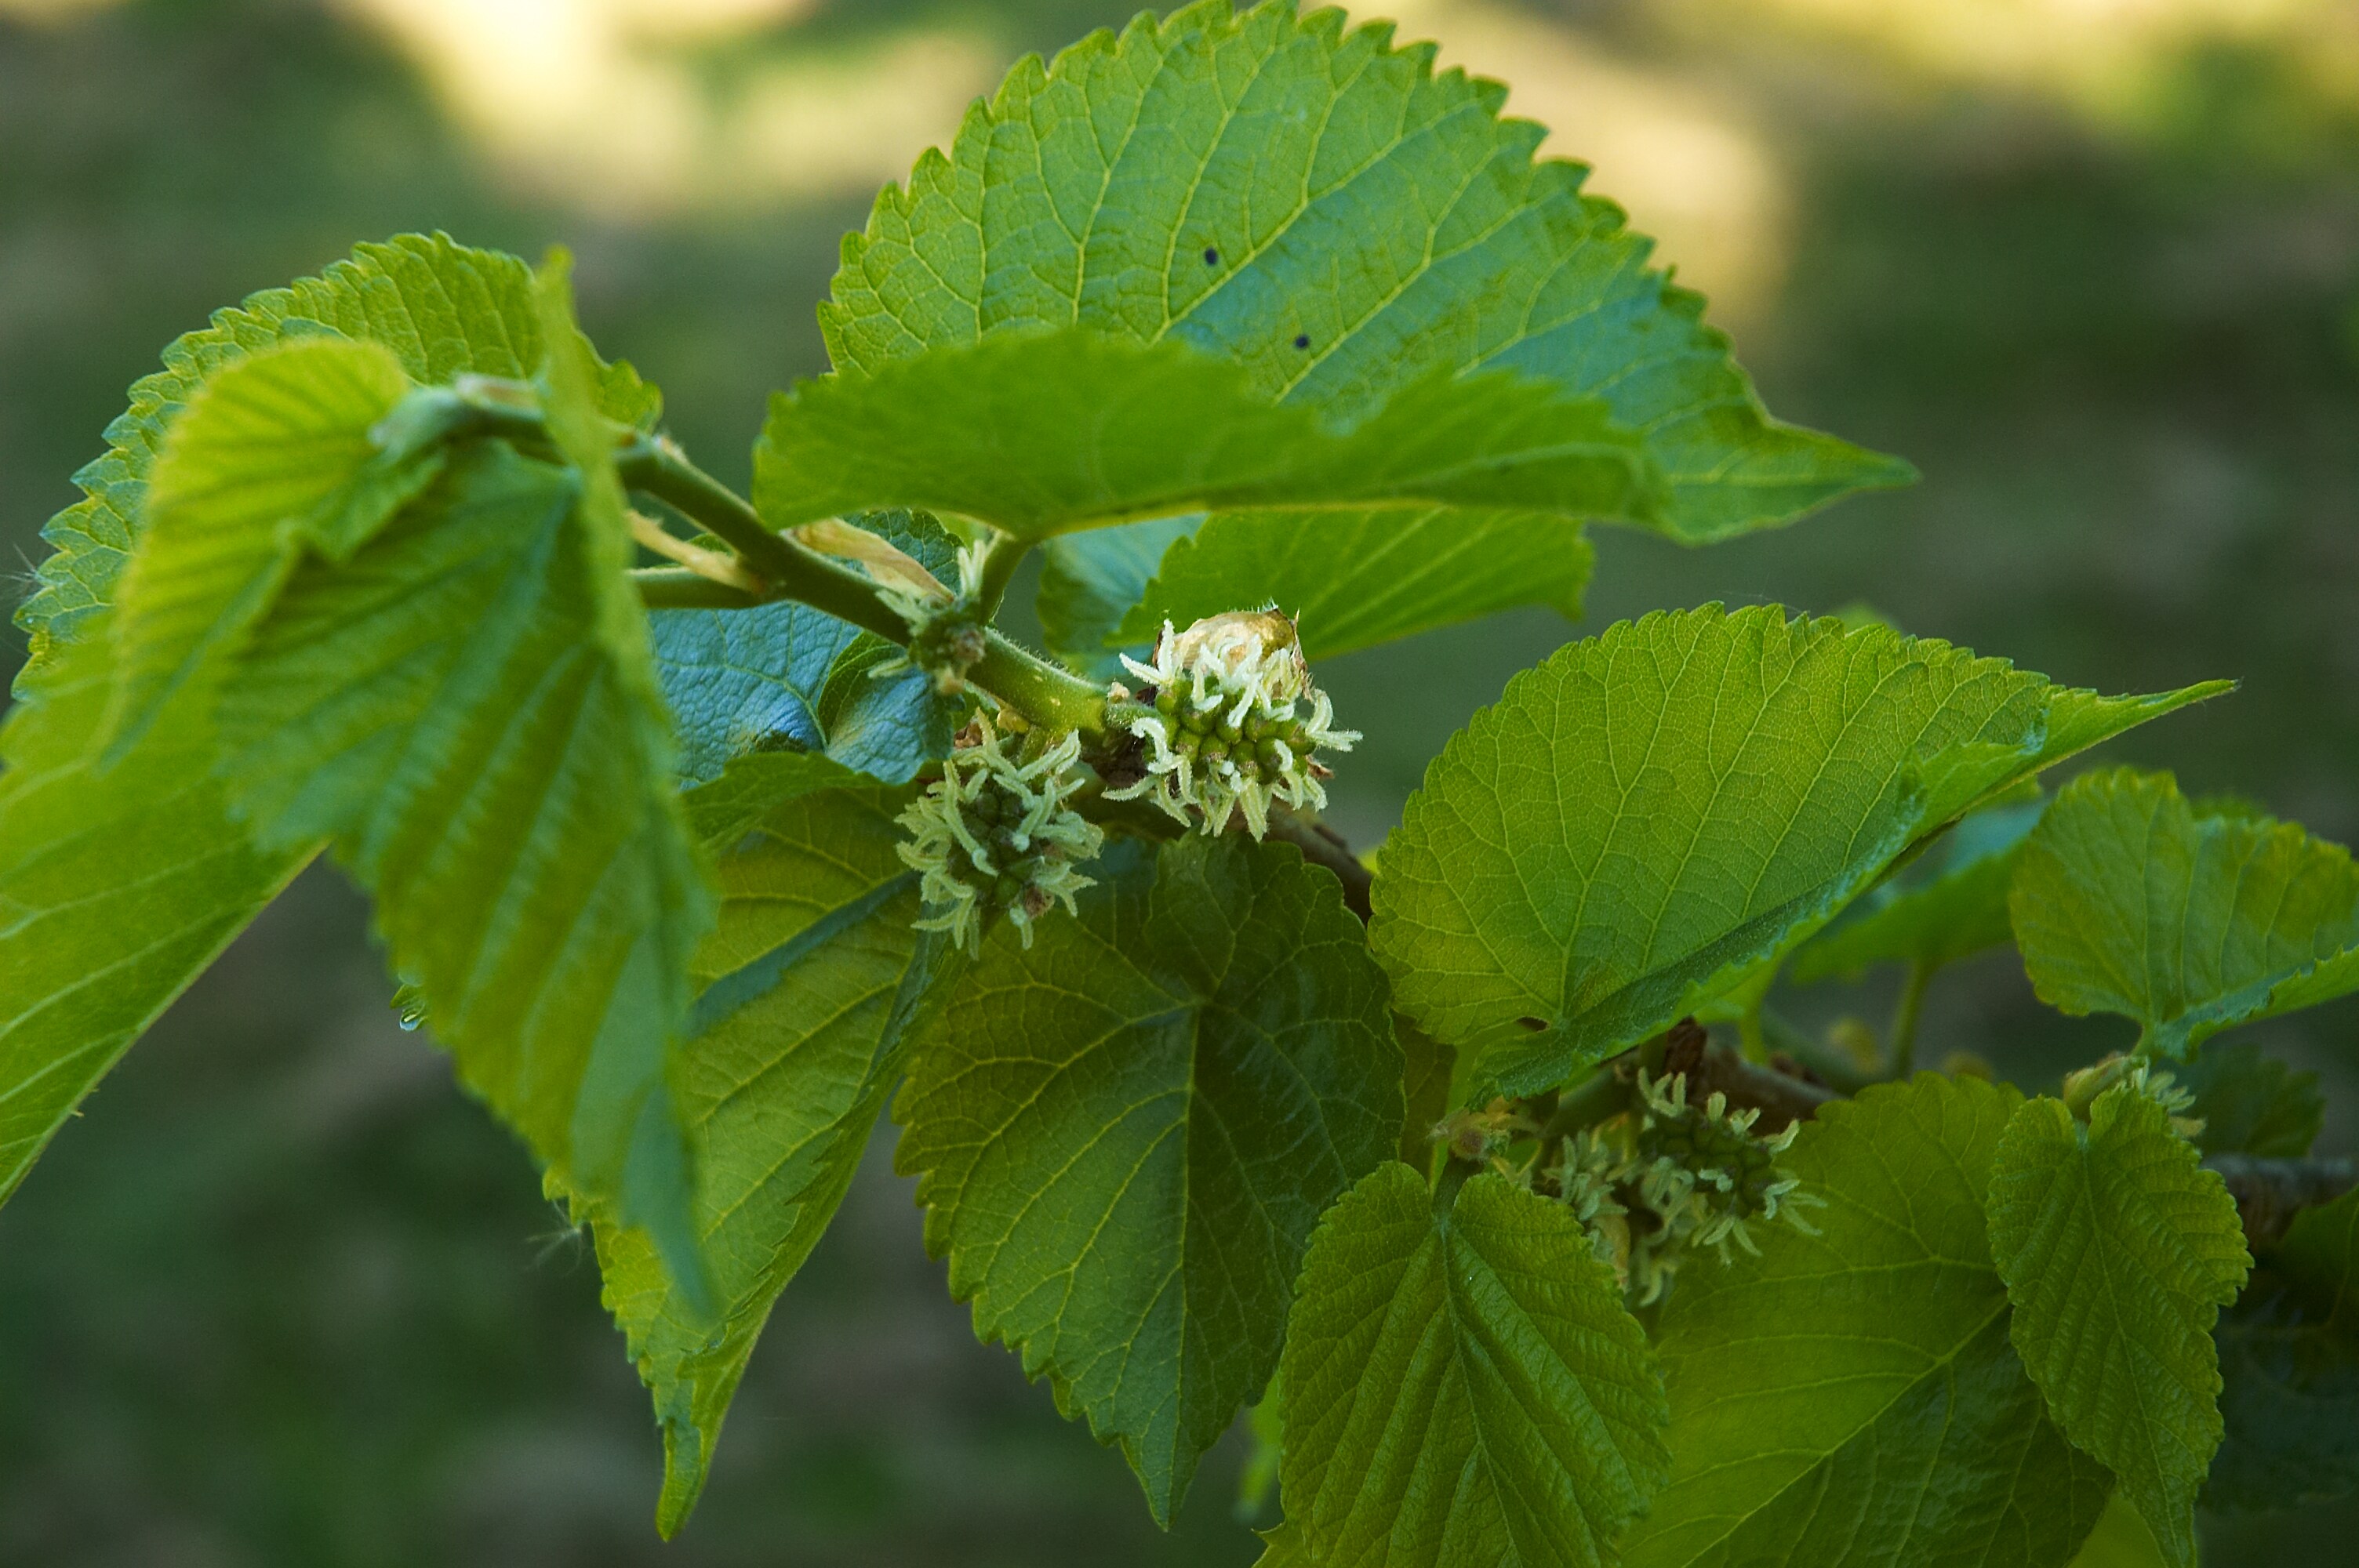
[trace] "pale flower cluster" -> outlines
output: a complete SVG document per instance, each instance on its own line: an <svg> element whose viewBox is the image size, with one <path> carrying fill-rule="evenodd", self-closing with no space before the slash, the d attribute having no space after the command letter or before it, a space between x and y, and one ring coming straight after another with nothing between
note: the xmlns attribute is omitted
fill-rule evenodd
<svg viewBox="0 0 2359 1568"><path fill-rule="evenodd" d="M1114 687L1115 722L1145 744L1145 774L1136 782L1108 793L1108 799L1150 798L1171 816L1216 835L1239 813L1255 838L1266 833L1271 806L1280 800L1298 809L1319 809L1326 805L1320 751L1347 752L1362 738L1358 731L1336 730L1329 697L1312 686L1292 622L1272 611L1235 611L1201 620L1180 633L1167 621L1147 664L1124 655L1126 671L1153 693L1152 701L1135 700L1123 686Z"/></svg>
<svg viewBox="0 0 2359 1568"><path fill-rule="evenodd" d="M1002 910L1030 946L1034 923L1060 903L1072 914L1076 892L1094 884L1074 868L1096 856L1103 846L1103 830L1072 809L1067 800L1086 776L1079 767L1080 736L1070 732L1028 758L1011 752L987 715L978 715L943 766L943 774L897 819L913 837L897 847L904 862L921 873L920 894L928 910L916 927L946 932L957 945L978 951L985 921Z"/></svg>

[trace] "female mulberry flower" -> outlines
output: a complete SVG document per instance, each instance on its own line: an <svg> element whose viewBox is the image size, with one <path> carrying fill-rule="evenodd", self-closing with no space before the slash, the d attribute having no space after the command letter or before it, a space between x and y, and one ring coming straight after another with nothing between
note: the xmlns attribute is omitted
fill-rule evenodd
<svg viewBox="0 0 2359 1568"><path fill-rule="evenodd" d="M1029 947L1033 924L1060 902L1072 913L1076 892L1095 884L1074 869L1101 852L1103 832L1066 804L1085 776L1079 768L1080 736L1071 732L1050 743L1039 731L1027 732L1013 757L987 715L977 715L943 766L943 775L897 819L913 837L897 847L904 862L920 872L926 915L915 923L919 929L943 931L972 952L979 949L984 925L992 914L1004 911Z"/></svg>
<svg viewBox="0 0 2359 1568"><path fill-rule="evenodd" d="M1145 773L1136 782L1107 793L1110 799L1149 797L1175 818L1216 835L1240 812L1255 838L1265 836L1271 805L1280 799L1298 809L1318 809L1327 803L1322 783L1331 773L1318 760L1319 751L1348 752L1362 735L1333 728L1331 699L1311 685L1292 622L1266 611L1228 612L1199 621L1180 633L1167 620L1149 664L1124 656L1125 666L1144 687L1136 696L1120 684L1113 687L1114 723L1145 744Z"/></svg>
<svg viewBox="0 0 2359 1568"><path fill-rule="evenodd" d="M1781 1220L1808 1234L1817 1234L1799 1210L1824 1203L1776 1164L1799 1130L1797 1123L1768 1138L1753 1131L1759 1110L1731 1111L1724 1095L1714 1091L1701 1107L1690 1103L1685 1075L1651 1077L1642 1068L1637 1078L1639 1102L1631 1112L1570 1140L1555 1176L1560 1195L1592 1231L1593 1245L1621 1271L1636 1306L1660 1300L1681 1263L1698 1248L1712 1248L1727 1264L1734 1247L1758 1253L1749 1222Z"/></svg>

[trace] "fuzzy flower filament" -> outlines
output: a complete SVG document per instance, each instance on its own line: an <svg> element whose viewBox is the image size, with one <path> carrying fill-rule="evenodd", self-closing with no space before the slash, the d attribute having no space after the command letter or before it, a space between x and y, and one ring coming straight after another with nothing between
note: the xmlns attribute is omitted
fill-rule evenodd
<svg viewBox="0 0 2359 1568"><path fill-rule="evenodd" d="M912 836L897 847L902 860L921 874L920 894L927 910L916 927L947 932L958 945L977 952L987 920L1003 912L1029 948L1035 923L1060 903L1072 914L1075 893L1095 883L1074 868L1101 852L1104 835L1067 803L1086 777L1079 766L1080 737L1071 732L1051 742L1036 730L1026 734L1013 754L987 715L977 715L943 766L943 774L897 819Z"/></svg>
<svg viewBox="0 0 2359 1568"><path fill-rule="evenodd" d="M1236 611L1201 620L1180 633L1167 620L1149 663L1123 656L1127 672L1143 685L1136 695L1121 684L1112 689L1115 725L1141 742L1144 772L1136 781L1107 793L1108 799L1149 798L1175 819L1216 835L1239 815L1256 839L1266 835L1272 804L1282 801L1297 809L1320 809L1326 804L1321 751L1347 752L1362 738L1359 732L1334 729L1330 698L1311 685L1292 622L1271 611Z"/></svg>

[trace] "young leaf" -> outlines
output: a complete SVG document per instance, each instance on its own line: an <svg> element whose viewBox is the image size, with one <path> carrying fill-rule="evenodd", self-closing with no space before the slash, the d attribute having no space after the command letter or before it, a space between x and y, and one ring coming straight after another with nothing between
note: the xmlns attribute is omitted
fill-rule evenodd
<svg viewBox="0 0 2359 1568"><path fill-rule="evenodd" d="M1534 507L1571 517L1655 518L1662 496L1633 435L1614 424L1603 403L1503 369L1463 380L1436 375L1410 383L1350 424L1315 405L1287 405L1253 386L1244 368L1174 341L1141 345L1071 327L931 349L864 373L823 376L775 397L756 453L755 503L769 526L783 529L853 510L904 506L972 517L1026 539L1215 507L1375 504L1410 511L1433 504Z"/></svg>
<svg viewBox="0 0 2359 1568"><path fill-rule="evenodd" d="M1484 1568L1495 1564L1596 1565L1611 1563L1620 1530L1660 1486L1671 1458L1663 1443L1666 1400L1641 1329L1623 1307L1619 1285L1571 1211L1485 1172L1470 1179L1445 1208L1408 1166L1388 1162L1363 1179L1323 1219L1310 1249L1287 1336L1281 1495L1301 1558L1328 1568Z"/></svg>
<svg viewBox="0 0 2359 1568"><path fill-rule="evenodd" d="M1607 402L1618 425L1642 434L1647 464L1671 485L1659 526L1696 542L1777 524L1860 487L1906 482L1907 466L1769 419L1695 296L1644 265L1650 247L1612 203L1581 194L1581 166L1534 159L1541 127L1499 117L1506 89L1454 71L1435 75L1431 45L1393 50L1386 25L1345 32L1342 12L1273 2L1234 16L1225 0L1209 0L1083 40L1046 67L1030 58L969 114L947 157L929 152L908 184L881 194L864 234L851 237L821 322L838 369L873 373L889 362L1000 334L1069 325L1136 343L1180 341L1244 368L1253 391L1355 420L1424 377L1505 367Z"/></svg>
<svg viewBox="0 0 2359 1568"><path fill-rule="evenodd" d="M1261 1390L1277 1363L1293 1282L1317 1217L1354 1179L1393 1156L1401 1130L1400 1052L1393 1038L1383 981L1333 879L1286 847L1194 836L1157 850L1119 840L1088 871L1100 884L1082 893L1079 918L1042 921L1028 949L1004 925L950 997L943 1026L922 1033L895 1115L906 1129L897 1163L920 1175L929 1249L949 1256L952 1293L972 1302L977 1335L1017 1349L1028 1376L1049 1376L1061 1409L1125 1451L1158 1520L1169 1521L1203 1452Z"/></svg>
<svg viewBox="0 0 2359 1568"><path fill-rule="evenodd" d="M1909 881L1888 881L1857 903L1844 920L1801 946L1788 970L1795 982L1806 984L1835 976L1855 979L1875 964L1897 962L1939 968L2012 940L2006 897L2022 843L2040 816L2040 804L1993 807L1965 818L1925 860L1938 862Z"/></svg>
<svg viewBox="0 0 2359 1568"><path fill-rule="evenodd" d="M2051 1414L2077 1447L2108 1465L2155 1535L2167 1561L2180 1568L2193 1563L2195 1494L2221 1439L2218 1361L2210 1334L2219 1308L2234 1302L2250 1265L2234 1203L2218 1175L2201 1168L2196 1150L2171 1128L2169 1111L2148 1096L2125 1085L2098 1097L2085 1129L2059 1099L2032 1099L2015 1111L1994 1160L1988 1199L1991 1249L2014 1309L2010 1336Z"/></svg>
<svg viewBox="0 0 2359 1568"><path fill-rule="evenodd" d="M2205 1123L2195 1140L2204 1153L2240 1153L2267 1158L2299 1158L2307 1154L2323 1125L2326 1106L2315 1073L2293 1069L2264 1054L2256 1044L2208 1046L2188 1062L2170 1068L2172 1078L2196 1097L2186 1114Z"/></svg>
<svg viewBox="0 0 2359 1568"><path fill-rule="evenodd" d="M822 611L788 600L747 609L662 611L649 615L656 656L668 702L678 726L682 778L698 786L718 779L733 759L783 749L819 754L887 783L905 783L927 763L947 753L957 726L957 706L936 695L929 674L911 667L883 676L873 673L900 653L893 644ZM934 519L899 512L860 516L859 524L887 538L945 581L956 581L955 545Z"/></svg>
<svg viewBox="0 0 2359 1568"><path fill-rule="evenodd" d="M1268 603L1299 619L1304 656L1321 659L1527 604L1542 604L1577 621L1595 556L1577 522L1540 514L1434 508L1407 512L1224 513L1212 516L1193 536L1176 541L1110 640L1119 646L1152 642L1166 618L1179 626L1238 606Z"/></svg>
<svg viewBox="0 0 2359 1568"><path fill-rule="evenodd" d="M2310 838L2297 826L2253 815L2201 816L2181 796L2171 775L2121 769L2082 776L2061 792L2026 846L2011 905L2017 943L2039 998L2069 1013L2114 1012L2136 1020L2142 1028L2140 1048L2181 1057L2222 1028L2303 1008L2359 989L2359 875L2344 848Z"/></svg>
<svg viewBox="0 0 2359 1568"><path fill-rule="evenodd" d="M667 1078L669 1044L688 1015L688 960L712 919L704 871L672 784L671 742L640 610L624 570L632 546L606 437L590 403L589 355L573 329L560 274L545 285L543 334L554 347L544 378L549 430L571 465L560 469L485 441L454 453L440 482L343 564L313 558L298 567L223 686L217 717L227 779L266 843L337 839L339 856L373 895L394 968L418 983L463 1078L521 1131L563 1188L650 1233L678 1276L701 1288L686 1152Z"/></svg>
<svg viewBox="0 0 2359 1568"><path fill-rule="evenodd" d="M694 1155L697 1229L722 1307L719 1330L681 1300L669 1271L643 1235L600 1221L596 1230L607 1303L627 1334L639 1372L654 1394L667 1456L658 1526L668 1537L682 1524L700 1493L725 1412L776 1300L807 1258L840 1205L888 1091L899 1076L907 1033L942 956L918 952L916 879L897 857L899 795L872 786L799 793L776 803L752 825L690 795L691 815L719 830L710 838L722 900L716 927L699 951L693 976L701 989L679 1068L680 1109ZM756 757L735 765L712 790L728 790L745 765L817 759Z"/></svg>
<svg viewBox="0 0 2359 1568"><path fill-rule="evenodd" d="M462 372L519 377L537 368L542 350L527 268L513 257L462 248L445 237L409 236L363 247L317 277L254 296L164 351L164 369L133 386L129 409L108 427L109 451L75 476L86 496L44 529L56 552L41 564L38 591L16 614L32 644L0 745L0 974L8 978L0 1032L0 1194L11 1192L57 1127L101 1076L315 852L310 843L270 850L250 844L212 773L212 743L201 704L168 704L146 737L102 770L98 765L116 672L111 605L136 541L148 475L175 419L205 377L248 354L288 341L333 334L383 345L413 381L442 381ZM658 399L622 365L602 372L599 396L610 417L651 421Z"/></svg>
<svg viewBox="0 0 2359 1568"><path fill-rule="evenodd" d="M370 432L411 387L397 358L381 345L318 335L266 349L223 368L204 384L175 426L151 478L146 506L147 533L125 574L114 632L120 645L116 750L135 740L158 708L236 642L268 604L303 548L341 559L431 481L441 467L439 449L394 460L381 454Z"/></svg>
<svg viewBox="0 0 2359 1568"><path fill-rule="evenodd" d="M1373 945L1395 979L1398 1006L1438 1038L1483 1052L1481 1069L1506 1092L1538 1091L1693 1012L1818 930L1913 845L1983 800L2085 745L2212 693L2211 687L2149 697L2103 699L1939 642L1824 620L1788 620L1773 605L1728 613L1713 606L1619 624L1524 673L1442 751L1385 848L1374 890Z"/></svg>
<svg viewBox="0 0 2359 1568"><path fill-rule="evenodd" d="M1141 637L1125 649L1114 635L1158 573L1160 562L1174 541L1192 535L1206 521L1198 514L1058 536L1048 543L1035 606L1049 648L1077 671L1094 679L1108 680L1121 676L1118 650L1144 658L1151 638Z"/></svg>
<svg viewBox="0 0 2359 1568"><path fill-rule="evenodd" d="M1781 1162L1829 1206L1811 1212L1816 1237L1778 1226L1762 1234L1762 1256L1683 1269L1665 1309L1658 1336L1670 1397L1671 1478L1625 1547L1628 1568L1820 1568L1874 1563L2006 1563L2012 1568L2058 1568L2071 1559L2104 1508L2111 1479L2100 1465L2074 1452L2046 1416L2007 1337L2007 1294L1992 1262L1982 1201L1996 1146L2021 1097L2004 1086L1925 1075L1823 1107Z"/></svg>

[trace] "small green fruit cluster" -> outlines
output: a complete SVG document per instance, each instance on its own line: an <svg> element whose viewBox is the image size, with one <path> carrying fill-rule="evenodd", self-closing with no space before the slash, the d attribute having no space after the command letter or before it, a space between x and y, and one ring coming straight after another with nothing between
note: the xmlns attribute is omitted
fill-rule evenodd
<svg viewBox="0 0 2359 1568"><path fill-rule="evenodd" d="M987 715L978 715L944 766L943 774L897 818L913 837L897 847L903 861L921 873L921 896L928 909L917 928L947 932L958 945L978 951L987 920L1004 914L1029 947L1035 924L1060 903L1071 913L1076 892L1094 884L1074 868L1101 852L1103 832L1066 804L1084 779L1079 765L1080 737L1071 732L1053 741L1038 731L1027 731L1013 756Z"/></svg>

